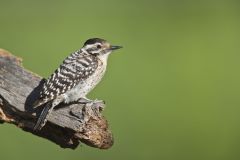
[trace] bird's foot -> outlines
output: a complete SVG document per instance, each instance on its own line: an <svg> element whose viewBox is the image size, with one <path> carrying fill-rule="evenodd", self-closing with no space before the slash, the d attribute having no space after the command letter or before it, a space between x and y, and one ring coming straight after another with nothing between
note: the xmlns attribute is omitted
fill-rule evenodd
<svg viewBox="0 0 240 160"><path fill-rule="evenodd" d="M94 100L91 100L87 98L81 98L77 100L78 103L85 104L90 103Z"/></svg>
<svg viewBox="0 0 240 160"><path fill-rule="evenodd" d="M104 109L105 105L105 101L104 100L100 100L96 99L95 100L91 100L87 98L80 98L78 101L79 103L84 104L89 107L90 106L97 108L101 111Z"/></svg>

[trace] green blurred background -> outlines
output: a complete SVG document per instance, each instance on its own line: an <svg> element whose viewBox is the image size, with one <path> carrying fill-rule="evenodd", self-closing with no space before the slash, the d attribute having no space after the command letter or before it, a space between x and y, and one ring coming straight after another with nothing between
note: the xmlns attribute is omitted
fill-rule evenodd
<svg viewBox="0 0 240 160"><path fill-rule="evenodd" d="M135 159L142 160L148 159L179 160L240 160L240 75L239 71L240 49L240 5L239 1L228 0L224 1L220 0L187 1L181 0L102 0L81 1L73 0L66 1L0 0L0 47L8 50L14 54L23 58L25 67L45 77L49 76L68 54L80 48L86 39L93 37L100 37L108 40L113 44L121 45L125 47L111 55L107 73L102 82L88 97L102 99L108 103L104 113L114 134L115 144L111 149L107 150L96 149L83 145L75 150L63 149L46 140L20 130L14 126L8 124L0 125L0 151L1 159L56 159L61 160L68 159L75 160L79 159L120 160L124 159L129 160Z"/></svg>

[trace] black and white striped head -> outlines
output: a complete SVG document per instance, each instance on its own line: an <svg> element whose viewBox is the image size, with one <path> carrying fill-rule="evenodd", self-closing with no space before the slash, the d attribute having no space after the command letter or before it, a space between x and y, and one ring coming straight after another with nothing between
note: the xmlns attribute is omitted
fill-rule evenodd
<svg viewBox="0 0 240 160"><path fill-rule="evenodd" d="M96 38L90 38L92 39L88 39L84 44L83 49L84 49L89 53L96 56L102 55L109 54L113 51L117 49L119 49L123 47L119 46L112 45L105 40L104 39Z"/></svg>

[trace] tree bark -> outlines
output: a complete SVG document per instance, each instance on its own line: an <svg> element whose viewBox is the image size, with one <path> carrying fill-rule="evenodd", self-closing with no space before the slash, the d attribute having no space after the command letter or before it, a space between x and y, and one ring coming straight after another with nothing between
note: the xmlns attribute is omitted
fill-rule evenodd
<svg viewBox="0 0 240 160"><path fill-rule="evenodd" d="M69 148L74 149L78 146L80 142L84 143L90 146L102 149L109 149L113 144L113 137L111 132L109 129L107 120L103 117L101 113L105 105L102 103L95 103L91 105L76 104L62 104L52 111L45 126L39 131L33 131L33 127L36 122L37 118L41 112L42 108L32 109L32 103L39 97L39 88L41 88L43 80L40 76L27 70L22 67L21 59L2 49L0 49L0 122L5 122L13 124L26 131L49 140L64 148Z"/></svg>

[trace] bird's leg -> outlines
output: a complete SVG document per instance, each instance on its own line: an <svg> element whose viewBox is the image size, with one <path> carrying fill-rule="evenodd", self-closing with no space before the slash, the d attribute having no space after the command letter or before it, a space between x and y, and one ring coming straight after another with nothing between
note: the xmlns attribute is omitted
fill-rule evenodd
<svg viewBox="0 0 240 160"><path fill-rule="evenodd" d="M92 103L93 103L93 100L89 99L85 97L83 97L79 99L76 101L83 104Z"/></svg>
<svg viewBox="0 0 240 160"><path fill-rule="evenodd" d="M105 105L104 106L105 102L102 100L97 100L99 99L92 100L85 97L81 97L83 98L78 99L78 102L82 104L84 104L84 111L88 114L86 115L89 115L84 117L88 119L90 117L96 120L100 119L99 118L99 113L104 109ZM89 120L84 120L87 121Z"/></svg>
<svg viewBox="0 0 240 160"><path fill-rule="evenodd" d="M102 100L95 99L95 100L88 99L87 97L83 97L79 99L78 98L77 102L85 104L90 103L104 103L104 104L106 103Z"/></svg>
<svg viewBox="0 0 240 160"><path fill-rule="evenodd" d="M94 106L100 109L101 110L105 109L104 108L105 101L96 99L94 100L89 99L85 97L81 97L83 98L78 99L78 102L84 104L86 104L88 106ZM97 105L95 104L100 104L98 105ZM101 104L103 105L99 105Z"/></svg>

